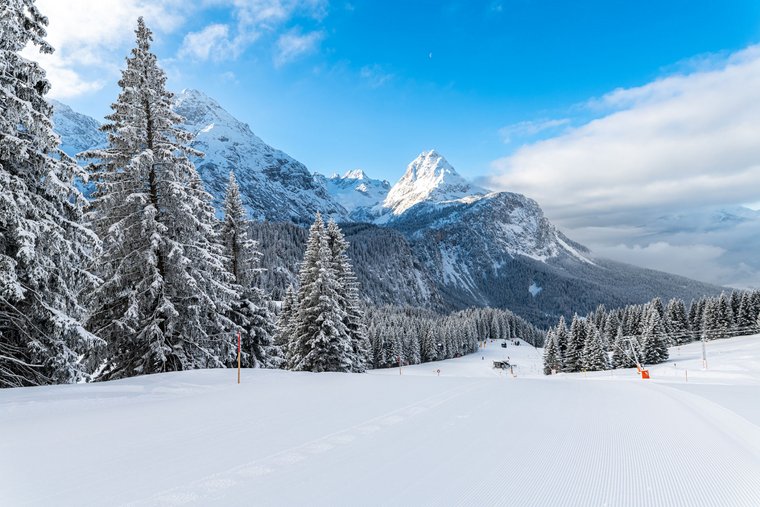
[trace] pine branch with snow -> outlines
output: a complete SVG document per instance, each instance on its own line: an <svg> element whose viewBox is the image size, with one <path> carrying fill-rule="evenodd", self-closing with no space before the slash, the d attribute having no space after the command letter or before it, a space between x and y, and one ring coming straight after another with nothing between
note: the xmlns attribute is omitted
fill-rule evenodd
<svg viewBox="0 0 760 507"><path fill-rule="evenodd" d="M80 171L76 164L59 149L59 140L52 130L52 108L44 99L51 86L43 69L36 63L21 56L20 51L29 45L36 46L43 53L52 53L54 49L45 41L47 20L36 7L33 0L6 0L0 8L0 179L0 328L0 387L75 382L87 377L87 369L80 359L86 352L101 345L101 340L86 331L80 323L84 311L79 302L80 293L91 288L96 279L83 268L98 244L96 236L82 224L83 198L72 183Z"/></svg>

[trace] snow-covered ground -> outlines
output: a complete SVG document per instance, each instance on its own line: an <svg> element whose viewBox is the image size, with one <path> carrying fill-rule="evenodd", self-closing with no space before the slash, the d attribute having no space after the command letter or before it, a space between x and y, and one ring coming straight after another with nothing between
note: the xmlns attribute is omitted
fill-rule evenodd
<svg viewBox="0 0 760 507"><path fill-rule="evenodd" d="M760 506L760 336L708 342L709 369L702 372L700 343L671 349L672 362L651 368L652 380L642 381L630 370L542 377L540 352L525 344L504 349L494 342L477 354L441 362L374 372L364 375L299 373L257 370L243 371L243 384L236 385L234 370L197 371L149 376L98 384L0 390L0 505L479 505L511 505ZM516 365L515 376L491 369L492 360L508 357Z"/></svg>

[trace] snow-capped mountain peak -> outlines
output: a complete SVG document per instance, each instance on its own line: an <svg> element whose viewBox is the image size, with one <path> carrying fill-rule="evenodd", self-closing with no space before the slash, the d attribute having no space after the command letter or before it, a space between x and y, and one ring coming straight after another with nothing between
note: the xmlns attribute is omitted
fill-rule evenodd
<svg viewBox="0 0 760 507"><path fill-rule="evenodd" d="M389 181L370 178L362 169L356 169L345 172L342 176L335 172L329 179L319 174L314 175L315 180L325 186L329 195L342 205L349 213L350 218L355 221L367 222L372 221L375 217L374 209L382 203L391 187Z"/></svg>
<svg viewBox="0 0 760 507"><path fill-rule="evenodd" d="M402 177L390 190L383 204L394 215L399 215L411 207L423 201L445 201L457 199L473 195L481 195L488 192L484 189L473 185L459 175L450 163L441 155L434 150L422 152L418 157L409 164L405 173Z"/></svg>
<svg viewBox="0 0 760 507"><path fill-rule="evenodd" d="M350 170L345 173L342 178L348 180L363 180L368 178L365 172L361 169L353 169L355 170Z"/></svg>

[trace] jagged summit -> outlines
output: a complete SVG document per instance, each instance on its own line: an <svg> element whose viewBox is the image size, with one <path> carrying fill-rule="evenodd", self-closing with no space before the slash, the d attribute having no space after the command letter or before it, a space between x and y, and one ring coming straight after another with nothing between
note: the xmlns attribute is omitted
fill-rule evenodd
<svg viewBox="0 0 760 507"><path fill-rule="evenodd" d="M481 195L487 193L485 189L475 186L460 176L444 157L434 150L424 151L414 160L409 164L404 175L390 190L382 206L389 210L392 215L400 215L413 206L424 201L445 201L457 199L473 195Z"/></svg>
<svg viewBox="0 0 760 507"><path fill-rule="evenodd" d="M365 172L361 169L353 169L355 170L350 170L345 173L342 178L344 179L359 180L367 179L368 177Z"/></svg>
<svg viewBox="0 0 760 507"><path fill-rule="evenodd" d="M347 210L352 221L367 222L374 220L376 214L373 210L382 203L391 187L388 181L371 178L361 169L346 171L342 177L336 172L329 179L319 174L314 175L315 179L326 187L329 195Z"/></svg>

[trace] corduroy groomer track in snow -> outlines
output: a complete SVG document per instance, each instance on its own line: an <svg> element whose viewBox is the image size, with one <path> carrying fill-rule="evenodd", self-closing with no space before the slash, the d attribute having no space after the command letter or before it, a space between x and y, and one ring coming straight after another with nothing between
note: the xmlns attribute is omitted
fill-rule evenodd
<svg viewBox="0 0 760 507"><path fill-rule="evenodd" d="M358 374L318 374L246 369L238 387L234 370L206 370L146 376L121 381L0 391L0 424L4 429L1 453L14 459L0 461L1 504L8 505L110 505L329 505L714 506L757 506L760 502L760 384L760 335L708 342L710 369L702 372L700 343L671 348L671 361L651 368L652 380L641 381L632 369L542 377L540 351L526 344L504 348L494 341L475 354L452 360ZM507 358L514 366L513 374L491 368L493 361Z"/></svg>

